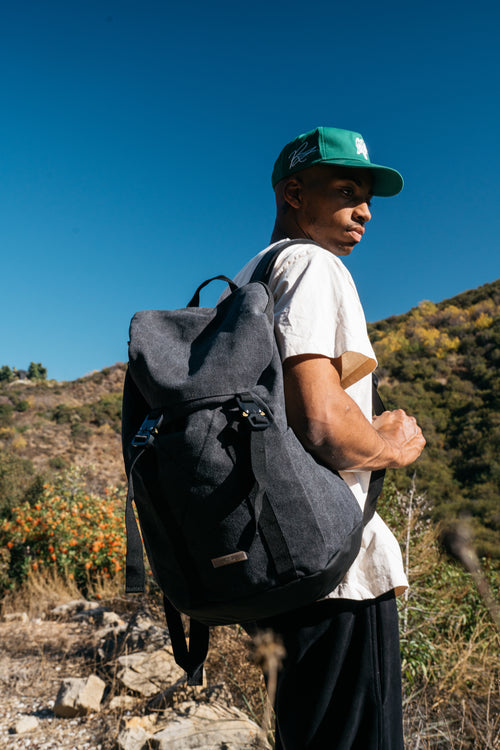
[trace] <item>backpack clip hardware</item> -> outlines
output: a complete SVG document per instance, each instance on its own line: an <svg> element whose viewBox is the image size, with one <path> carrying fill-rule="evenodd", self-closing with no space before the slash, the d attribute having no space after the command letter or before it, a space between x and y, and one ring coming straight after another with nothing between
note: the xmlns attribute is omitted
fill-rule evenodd
<svg viewBox="0 0 500 750"><path fill-rule="evenodd" d="M140 428L134 437L131 444L135 447L146 447L152 444L154 439L158 433L158 429L163 421L163 413L156 417L151 417L148 415L145 419Z"/></svg>
<svg viewBox="0 0 500 750"><path fill-rule="evenodd" d="M246 420L252 430L263 430L267 428L271 421L268 415L266 414L249 393L244 393L236 396L236 401L238 406L241 410L241 416Z"/></svg>

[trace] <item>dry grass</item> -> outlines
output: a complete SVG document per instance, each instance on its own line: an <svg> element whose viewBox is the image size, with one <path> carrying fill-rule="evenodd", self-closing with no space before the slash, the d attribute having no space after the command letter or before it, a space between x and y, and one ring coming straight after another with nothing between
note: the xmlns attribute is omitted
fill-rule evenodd
<svg viewBox="0 0 500 750"><path fill-rule="evenodd" d="M54 571L43 574L34 572L29 575L23 585L5 594L1 604L1 611L2 615L19 612L26 612L31 620L40 617L58 605L76 599L83 597L75 583L69 578L63 578Z"/></svg>
<svg viewBox="0 0 500 750"><path fill-rule="evenodd" d="M2 615L25 611L30 619L41 617L60 604L77 599L83 599L84 595L71 577L58 574L56 570L50 570L43 572L31 572L21 586L5 593L0 604L0 611ZM115 601L121 598L124 590L124 583L122 574L111 578L99 577L86 585L85 598L106 601ZM130 605L130 600L126 599L124 603Z"/></svg>
<svg viewBox="0 0 500 750"><path fill-rule="evenodd" d="M223 682L227 684L235 705L250 715L252 719L261 725L266 711L267 695L264 679L260 668L254 663L251 653L252 640L240 626L229 626L219 627L212 630L210 640L210 649L206 665L207 680L209 684L215 684Z"/></svg>
<svg viewBox="0 0 500 750"><path fill-rule="evenodd" d="M404 711L406 746L407 750L491 750L500 750L500 737L499 686L492 683L487 696L480 700L473 694L456 701L450 700L447 704L443 703L440 695L436 700L432 690L426 688L414 693L405 702Z"/></svg>

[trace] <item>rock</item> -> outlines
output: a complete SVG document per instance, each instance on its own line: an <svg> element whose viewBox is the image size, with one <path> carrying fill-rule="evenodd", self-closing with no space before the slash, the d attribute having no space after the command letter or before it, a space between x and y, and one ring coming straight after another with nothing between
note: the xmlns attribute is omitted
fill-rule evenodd
<svg viewBox="0 0 500 750"><path fill-rule="evenodd" d="M54 707L54 715L63 718L72 718L78 714L78 710L76 706L76 701L79 693L85 686L85 680L81 678L65 678L61 684L56 699Z"/></svg>
<svg viewBox="0 0 500 750"><path fill-rule="evenodd" d="M142 716L132 716L126 719L122 719L122 728L129 728L140 727L150 733L153 732L158 719L158 714L147 714Z"/></svg>
<svg viewBox="0 0 500 750"><path fill-rule="evenodd" d="M118 614L112 611L108 611L104 610L102 614L102 619L100 624L107 628L115 628L125 626L124 619L120 618Z"/></svg>
<svg viewBox="0 0 500 750"><path fill-rule="evenodd" d="M29 619L27 612L17 612L13 613L4 614L2 618L4 622L16 622L27 623Z"/></svg>
<svg viewBox="0 0 500 750"><path fill-rule="evenodd" d="M54 707L54 714L59 717L70 718L80 715L84 715L92 711L99 711L101 702L105 687L105 682L95 675L90 675L87 679L79 678L68 678L62 681L57 696Z"/></svg>
<svg viewBox="0 0 500 750"><path fill-rule="evenodd" d="M36 729L39 725L39 720L34 716L24 716L18 720L15 724L13 728L13 733L18 734L23 734L28 733Z"/></svg>
<svg viewBox="0 0 500 750"><path fill-rule="evenodd" d="M128 653L136 651L154 651L170 644L170 639L167 629L157 626L142 606L132 616L127 624L121 624L122 621L113 621L113 617L116 617L115 613L107 613L111 616L106 619L107 624L95 633L98 645L95 653L101 661L106 661L126 649Z"/></svg>
<svg viewBox="0 0 500 750"><path fill-rule="evenodd" d="M150 747L149 742L150 736L147 731L140 726L125 728L120 731L117 738L117 748L120 750L146 750Z"/></svg>
<svg viewBox="0 0 500 750"><path fill-rule="evenodd" d="M184 671L176 664L173 655L164 647L151 653L141 652L121 657L116 661L123 666L118 672L116 677L121 685L145 697L150 697L170 687L174 684L184 681L185 677Z"/></svg>
<svg viewBox="0 0 500 750"><path fill-rule="evenodd" d="M71 617L78 613L94 609L101 608L98 603L89 601L84 599L80 599L78 600L73 600L55 607L51 612L52 615L56 617Z"/></svg>
<svg viewBox="0 0 500 750"><path fill-rule="evenodd" d="M141 651L140 652L125 654L117 658L116 662L121 666L126 668L135 666L143 663L148 656L147 652Z"/></svg>
<svg viewBox="0 0 500 750"><path fill-rule="evenodd" d="M191 701L164 712L163 716L168 722L164 729L154 733L150 741L150 747L159 750L248 750L255 748L269 750L270 746L257 725L236 708L229 708L215 704L198 704Z"/></svg>
<svg viewBox="0 0 500 750"><path fill-rule="evenodd" d="M90 675L87 680L82 690L79 691L76 701L76 707L80 714L86 714L93 711L98 712L100 709L100 705L105 689L105 682L96 675Z"/></svg>
<svg viewBox="0 0 500 750"><path fill-rule="evenodd" d="M130 710L136 705L137 699L132 696L126 695L119 695L113 697L109 703L108 707L110 711L125 711Z"/></svg>
<svg viewBox="0 0 500 750"><path fill-rule="evenodd" d="M98 606L77 611L70 617L74 621L93 621L94 624L98 625L102 625L107 617L108 622L111 621L115 623L123 624L123 622L116 613L111 613L106 607L98 605Z"/></svg>

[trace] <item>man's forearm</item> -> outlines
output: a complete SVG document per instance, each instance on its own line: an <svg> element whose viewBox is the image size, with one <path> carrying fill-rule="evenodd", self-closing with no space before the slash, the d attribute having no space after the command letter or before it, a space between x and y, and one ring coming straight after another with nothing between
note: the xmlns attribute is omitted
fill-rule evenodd
<svg viewBox="0 0 500 750"><path fill-rule="evenodd" d="M324 357L308 357L285 363L284 372L285 392L288 422L307 450L334 470L351 469L374 470L382 468L396 468L410 464L418 457L425 444L421 431L414 419L401 410L386 412L371 424L340 384L340 376L330 360Z"/></svg>

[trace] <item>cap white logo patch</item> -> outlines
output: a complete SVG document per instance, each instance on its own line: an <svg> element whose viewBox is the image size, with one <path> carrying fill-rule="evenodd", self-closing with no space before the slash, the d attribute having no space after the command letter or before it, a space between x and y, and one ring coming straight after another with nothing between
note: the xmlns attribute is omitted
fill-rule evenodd
<svg viewBox="0 0 500 750"><path fill-rule="evenodd" d="M301 146L290 154L289 157L290 160L289 167L291 169L298 164L304 162L310 154L317 150L317 145L312 148L308 149L308 141L305 141Z"/></svg>
<svg viewBox="0 0 500 750"><path fill-rule="evenodd" d="M355 141L356 148L357 150L357 155L362 154L367 161L368 159L368 153L366 145L363 139L364 138L357 137Z"/></svg>

